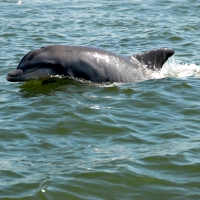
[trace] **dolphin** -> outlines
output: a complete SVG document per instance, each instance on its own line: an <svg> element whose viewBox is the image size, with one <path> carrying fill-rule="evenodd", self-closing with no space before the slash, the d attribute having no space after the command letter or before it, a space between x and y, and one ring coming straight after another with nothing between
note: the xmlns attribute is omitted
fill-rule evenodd
<svg viewBox="0 0 200 200"><path fill-rule="evenodd" d="M9 73L6 78L8 81L15 82L44 79L44 78L58 75L59 76L69 77L81 79L99 83L104 82L118 82L131 83L149 79L152 71L161 69L164 64L174 53L174 51L170 49L164 48L152 50L147 52L130 56L125 56L121 55L97 48L81 46L53 45L48 45L31 51L24 56L15 70Z"/></svg>

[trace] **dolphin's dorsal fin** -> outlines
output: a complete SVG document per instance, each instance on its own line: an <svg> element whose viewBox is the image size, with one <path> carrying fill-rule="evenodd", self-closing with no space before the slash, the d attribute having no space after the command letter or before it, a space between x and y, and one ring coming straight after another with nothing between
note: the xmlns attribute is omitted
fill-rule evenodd
<svg viewBox="0 0 200 200"><path fill-rule="evenodd" d="M134 56L131 56L135 58L143 64L147 66L148 68L153 69L160 69L168 59L170 57L174 54L174 51L166 48L161 48L163 49L157 49L149 51L144 53L132 55Z"/></svg>

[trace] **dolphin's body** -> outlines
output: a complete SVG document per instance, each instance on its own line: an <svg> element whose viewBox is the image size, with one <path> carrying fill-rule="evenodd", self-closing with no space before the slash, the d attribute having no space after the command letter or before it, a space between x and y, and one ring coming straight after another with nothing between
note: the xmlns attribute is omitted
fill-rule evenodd
<svg viewBox="0 0 200 200"><path fill-rule="evenodd" d="M13 82L26 81L36 79L36 80L41 79L52 76L59 75L69 77L79 78L93 82L122 82L129 83L148 79L150 72L155 69L160 69L170 56L174 55L174 51L166 48L153 50L148 52L131 56L124 56L120 55L104 50L96 48L77 46L55 45L50 45L29 52L23 57L16 70L11 72L6 76L7 80Z"/></svg>

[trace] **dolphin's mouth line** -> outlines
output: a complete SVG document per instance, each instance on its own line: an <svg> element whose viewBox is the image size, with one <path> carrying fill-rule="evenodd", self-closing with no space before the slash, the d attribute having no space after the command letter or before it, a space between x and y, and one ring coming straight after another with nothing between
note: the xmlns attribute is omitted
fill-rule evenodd
<svg viewBox="0 0 200 200"><path fill-rule="evenodd" d="M42 69L43 68L39 68L35 69L30 69L23 71L22 69L22 72L17 74L13 75L9 73L8 76L13 77L21 77L25 75L29 74L35 71ZM17 70L18 70L18 69L17 68Z"/></svg>

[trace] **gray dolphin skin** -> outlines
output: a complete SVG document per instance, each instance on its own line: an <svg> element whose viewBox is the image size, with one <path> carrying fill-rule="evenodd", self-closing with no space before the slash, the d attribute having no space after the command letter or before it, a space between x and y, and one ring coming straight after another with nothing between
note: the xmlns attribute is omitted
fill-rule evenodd
<svg viewBox="0 0 200 200"><path fill-rule="evenodd" d="M15 82L25 81L32 80L37 80L58 75L58 76L62 76L76 78L100 83L103 82L119 82L130 83L144 80L148 79L149 74L151 70L161 69L163 65L167 60L167 59L174 54L174 51L166 48L158 49L143 53L130 56L124 56L104 50L97 48L78 46L56 45L50 45L31 51L24 56L17 67L17 69L9 73L6 78L8 81Z"/></svg>

